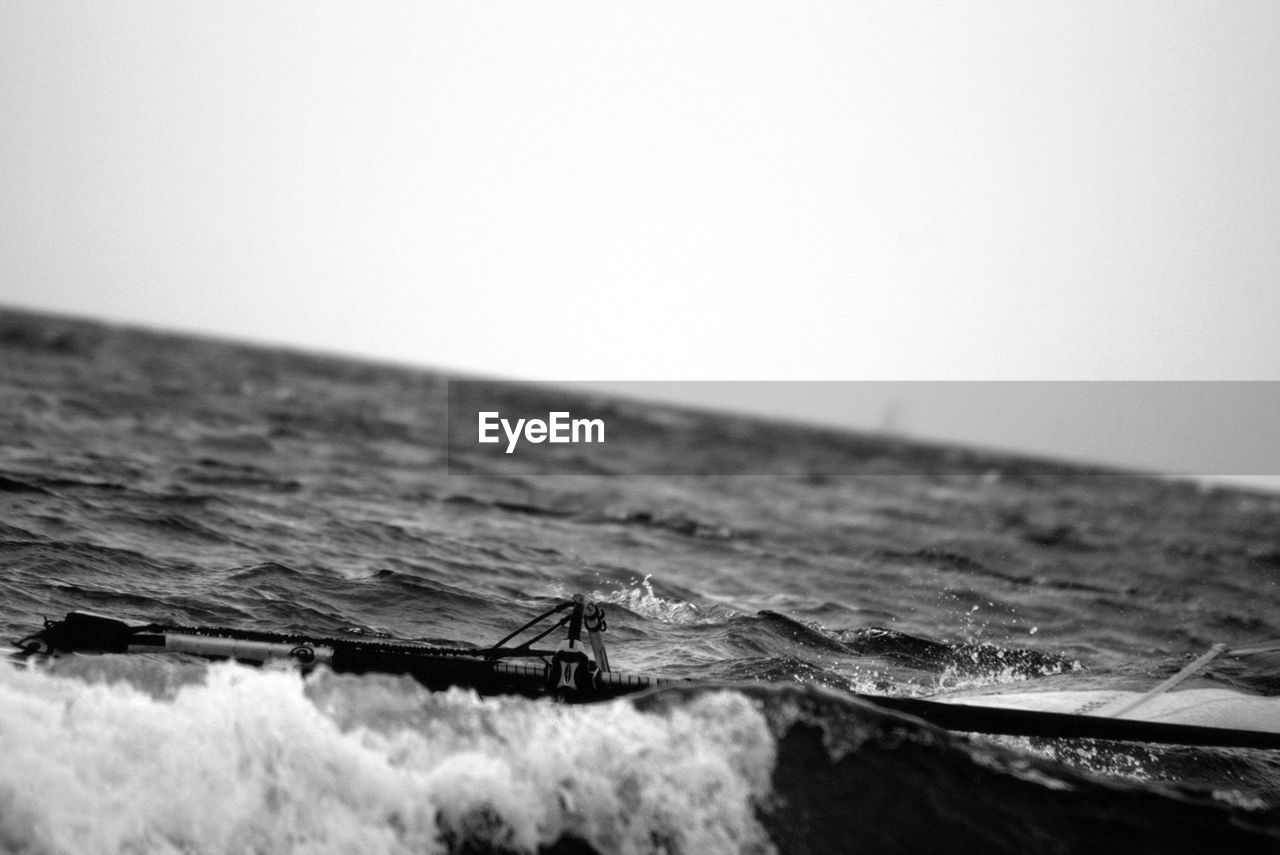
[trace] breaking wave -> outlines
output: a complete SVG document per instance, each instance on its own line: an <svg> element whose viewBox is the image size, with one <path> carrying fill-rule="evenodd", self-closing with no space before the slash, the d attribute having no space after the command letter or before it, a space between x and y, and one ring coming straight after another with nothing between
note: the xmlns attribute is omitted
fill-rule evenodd
<svg viewBox="0 0 1280 855"><path fill-rule="evenodd" d="M0 851L62 853L431 853L467 850L533 852L576 841L600 852L765 852L772 849L755 816L755 806L767 793L775 746L762 714L742 695L721 691L678 707L646 714L625 703L586 708L508 699L482 699L468 691L431 694L407 679L350 677L320 671L305 680L293 672L220 664L207 668L154 662L117 669L100 658L91 672L76 674L77 663L56 672L0 666Z"/></svg>

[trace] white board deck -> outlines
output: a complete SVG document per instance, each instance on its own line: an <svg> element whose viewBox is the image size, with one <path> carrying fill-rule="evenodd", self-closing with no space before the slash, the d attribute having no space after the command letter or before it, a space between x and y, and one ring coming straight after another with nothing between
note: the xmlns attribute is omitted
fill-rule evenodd
<svg viewBox="0 0 1280 855"><path fill-rule="evenodd" d="M933 697L929 700L946 703L1126 719L1153 722L1280 733L1280 697L1261 697L1219 688L1171 690L1149 699L1138 706L1117 716L1112 714L1142 697L1145 692L1096 690L1086 691L1007 692L996 694L970 694Z"/></svg>

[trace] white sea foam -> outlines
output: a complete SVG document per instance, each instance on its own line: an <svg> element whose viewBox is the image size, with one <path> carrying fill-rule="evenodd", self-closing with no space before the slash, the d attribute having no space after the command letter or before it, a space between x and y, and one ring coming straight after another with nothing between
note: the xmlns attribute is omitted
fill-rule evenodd
<svg viewBox="0 0 1280 855"><path fill-rule="evenodd" d="M633 612L649 619L671 624L709 624L720 623L742 614L728 606L718 603L704 608L685 600L660 596L654 592L651 575L646 575L643 579L632 582L626 586L607 591L594 592L593 596L599 602L621 605Z"/></svg>
<svg viewBox="0 0 1280 855"><path fill-rule="evenodd" d="M465 833L515 851L531 851L568 833L606 852L766 852L772 849L755 817L755 806L767 796L776 750L762 714L744 696L728 693L701 696L669 712L642 714L626 703L573 707L514 699L482 699L460 689L432 695L408 680L315 674L305 681L293 672L251 669L231 664L211 666L205 679L159 693L138 686L136 668L127 675L133 682L92 680L0 665L0 851L46 853L427 853L447 851L447 837Z"/></svg>

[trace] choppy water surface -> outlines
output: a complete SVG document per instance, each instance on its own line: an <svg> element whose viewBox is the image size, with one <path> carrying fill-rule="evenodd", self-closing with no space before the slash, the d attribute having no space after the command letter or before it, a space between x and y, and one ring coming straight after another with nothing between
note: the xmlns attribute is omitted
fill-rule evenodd
<svg viewBox="0 0 1280 855"><path fill-rule="evenodd" d="M0 317L0 634L13 639L74 608L171 623L486 643L577 591L606 603L614 667L706 681L752 681L750 691L683 689L640 700L580 707L425 690L406 679L311 674L139 657L76 657L32 669L0 662L0 852L525 852L1148 851L1275 851L1280 845L1280 762L1269 753L950 736L853 702L842 690L917 696L952 687L1049 681L1056 688L1149 687L1219 641L1237 649L1280 638L1280 498L862 438L846 439L724 417L637 410L653 424L651 455L683 455L684 471L698 471L698 448L795 459L794 476L513 475L488 469L484 458L444 460L444 379L433 373L4 312ZM1280 655L1266 652L1218 659L1200 680L1260 694L1280 694ZM806 465L817 443L866 473L836 476ZM931 642L927 653L879 641L878 626Z"/></svg>

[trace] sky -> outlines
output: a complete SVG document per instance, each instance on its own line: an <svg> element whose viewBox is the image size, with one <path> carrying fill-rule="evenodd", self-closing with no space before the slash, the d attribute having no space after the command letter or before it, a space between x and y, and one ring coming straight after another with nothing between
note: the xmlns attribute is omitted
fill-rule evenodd
<svg viewBox="0 0 1280 855"><path fill-rule="evenodd" d="M280 2L0 1L0 303L311 348L485 375L536 380L941 381L1280 381L1280 156L1280 4L1270 0L1006 2ZM1276 420L1209 436L1210 444L1275 446ZM748 407L819 418L758 387L744 386Z"/></svg>

